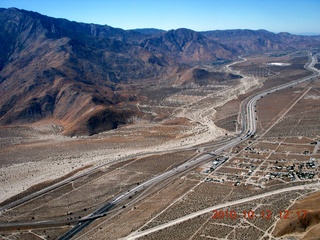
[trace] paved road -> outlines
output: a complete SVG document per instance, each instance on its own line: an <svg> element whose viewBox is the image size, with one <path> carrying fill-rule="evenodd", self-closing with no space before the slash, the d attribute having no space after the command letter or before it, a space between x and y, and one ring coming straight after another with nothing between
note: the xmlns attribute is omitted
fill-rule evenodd
<svg viewBox="0 0 320 240"><path fill-rule="evenodd" d="M246 140L256 133L257 128L256 123L255 104L260 98L270 93L307 81L312 80L320 76L320 71L313 67L317 61L316 57L310 55L310 61L305 66L305 68L313 72L313 75L279 86L270 89L256 94L246 99L241 107L242 125L242 131L238 136L232 139L224 140L218 143L207 144L203 147L201 147L204 151L190 161L179 166L169 171L155 177L130 190L115 197L112 201L108 202L103 206L88 216L80 220L77 225L63 236L59 239L70 239L89 225L96 219L100 217L105 216L108 211L130 197L132 197L137 193L147 187L170 177L180 172L184 171L204 162L210 160L213 156L211 155L217 155L226 150ZM83 176L96 171L100 166L85 173L66 180L51 186L34 194L28 196L13 203L0 208L0 211L11 208L36 197L42 194L60 187ZM214 149L209 152L208 149ZM219 163L223 165L223 162ZM49 224L52 221L48 221ZM53 220L52 223L56 223ZM43 222L38 224L44 224Z"/></svg>
<svg viewBox="0 0 320 240"><path fill-rule="evenodd" d="M62 240L70 239L80 232L90 224L97 218L106 214L109 210L123 202L137 193L155 183L159 182L187 169L194 167L199 164L214 158L212 155L218 155L222 152L231 148L248 139L256 133L257 127L255 109L256 102L262 97L270 93L295 85L303 82L312 80L320 75L320 71L313 66L317 61L316 57L310 55L310 61L305 66L305 68L313 72L313 75L285 84L260 92L248 98L242 106L242 122L243 128L241 133L236 137L232 139L222 146L217 147L215 150L209 153L202 153L188 162L182 164L173 169L159 175L119 195L88 216L80 220L78 224L59 239Z"/></svg>
<svg viewBox="0 0 320 240"><path fill-rule="evenodd" d="M212 211L219 209L236 205L241 204L255 200L263 198L282 193L299 190L317 188L317 190L320 186L320 183L311 183L313 184L309 184L303 185L290 187L272 191L241 199L234 201L228 202L221 204L209 207L202 210L198 211L177 219L171 221L153 228L148 229L140 232L134 232L130 234L130 235L126 237L121 239L122 240L132 240L152 233L169 227L180 223L199 216Z"/></svg>

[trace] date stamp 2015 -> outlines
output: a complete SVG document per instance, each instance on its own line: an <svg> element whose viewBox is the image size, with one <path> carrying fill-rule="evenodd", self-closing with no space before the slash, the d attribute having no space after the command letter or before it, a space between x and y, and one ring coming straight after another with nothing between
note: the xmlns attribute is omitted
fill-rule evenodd
<svg viewBox="0 0 320 240"><path fill-rule="evenodd" d="M245 210L242 212L238 212L234 210L214 210L213 213L212 219L237 219L241 218L250 219L256 219L258 218L268 220L272 219L277 216L281 219L287 219L291 218L296 217L300 219L305 219L307 215L307 210L298 210L296 211L282 210L276 213L275 213L270 210L263 210L258 212L253 210Z"/></svg>

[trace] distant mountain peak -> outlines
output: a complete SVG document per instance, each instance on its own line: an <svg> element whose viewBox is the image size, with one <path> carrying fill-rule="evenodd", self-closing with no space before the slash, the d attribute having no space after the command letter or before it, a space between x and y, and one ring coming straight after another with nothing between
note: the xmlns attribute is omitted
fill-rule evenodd
<svg viewBox="0 0 320 240"><path fill-rule="evenodd" d="M45 16L38 13L14 8L6 9L0 8L0 124L14 124L35 122L47 118L62 122L66 127L66 133L71 134L82 133L91 134L114 128L123 123L138 110L129 110L130 101L135 101L136 96L130 96L131 92L125 89L147 81L167 80L168 85L172 84L172 76L183 71L188 71L196 65L207 63L211 64L217 60L228 62L232 59L236 59L238 55L277 50L302 49L320 46L320 37L311 37L292 35L285 33L276 34L263 30L234 30L197 32L193 30L184 28L166 31L152 28L146 29L125 30L104 25L79 23ZM206 81L200 77L211 75L203 71L194 72L201 83Z"/></svg>
<svg viewBox="0 0 320 240"><path fill-rule="evenodd" d="M131 29L134 31L138 32L142 34L148 35L152 35L166 32L165 30L153 28L140 28L136 29Z"/></svg>

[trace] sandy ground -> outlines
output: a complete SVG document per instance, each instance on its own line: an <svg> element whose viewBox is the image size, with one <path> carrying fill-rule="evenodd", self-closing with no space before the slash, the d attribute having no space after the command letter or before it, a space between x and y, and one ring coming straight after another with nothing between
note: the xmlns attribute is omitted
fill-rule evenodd
<svg viewBox="0 0 320 240"><path fill-rule="evenodd" d="M167 136L161 133L163 127L153 123L142 121L91 137L73 138L62 136L58 125L38 125L30 127L2 128L0 130L0 202L23 191L36 184L61 177L81 167L88 165L98 166L116 161L120 159L127 159L141 154L190 148L192 146L214 140L225 135L226 131L217 127L214 123L215 108L220 106L242 94L262 85L257 79L245 77L241 79L237 85L228 86L224 85L218 90L204 96L193 98L184 105L176 108L173 112L172 117L181 117L188 118L192 124L184 127L178 126L166 128ZM183 97L173 95L170 100Z"/></svg>

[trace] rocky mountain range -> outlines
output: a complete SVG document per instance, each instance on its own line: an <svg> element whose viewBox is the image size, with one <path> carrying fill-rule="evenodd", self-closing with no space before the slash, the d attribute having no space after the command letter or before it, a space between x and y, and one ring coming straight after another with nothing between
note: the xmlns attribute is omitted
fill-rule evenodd
<svg viewBox="0 0 320 240"><path fill-rule="evenodd" d="M48 120L55 121L64 126L66 134L94 134L101 131L115 128L120 124L126 123L129 117L139 114L135 108L128 107L130 102L134 103L139 97L133 89L141 84L161 79L172 85L172 76L178 71L188 71L196 65L235 60L240 55L268 51L301 49L320 46L320 36L301 36L284 33L275 34L264 30L235 30L198 32L187 29L180 29L167 31L155 29L147 29L125 30L102 25L80 23L49 17L33 12L11 8L0 10L0 125L29 123ZM201 69L196 71L197 75L210 76Z"/></svg>

